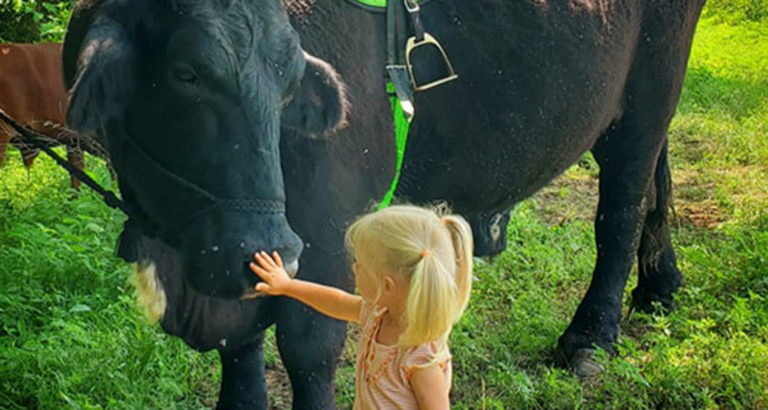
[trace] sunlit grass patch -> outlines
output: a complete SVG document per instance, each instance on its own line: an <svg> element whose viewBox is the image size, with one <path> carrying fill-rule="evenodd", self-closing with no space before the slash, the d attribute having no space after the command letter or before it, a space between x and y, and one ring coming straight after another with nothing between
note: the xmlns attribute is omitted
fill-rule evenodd
<svg viewBox="0 0 768 410"><path fill-rule="evenodd" d="M700 225L714 227L724 223L732 224L759 220L765 216L766 193L768 189L768 82L768 27L763 23L746 23L735 26L719 23L713 18L706 18L700 22L694 42L689 69L681 102L670 131L671 161L674 181L683 184L676 198L682 201L682 209L701 221Z"/></svg>

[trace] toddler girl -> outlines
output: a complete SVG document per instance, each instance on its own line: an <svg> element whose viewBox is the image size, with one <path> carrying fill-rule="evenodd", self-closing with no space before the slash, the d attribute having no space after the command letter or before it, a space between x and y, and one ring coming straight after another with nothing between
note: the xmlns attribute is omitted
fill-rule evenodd
<svg viewBox="0 0 768 410"><path fill-rule="evenodd" d="M346 244L352 260L359 297L334 288L290 278L284 270L278 254L257 253L250 268L265 281L256 285L256 290L270 295L283 295L294 298L333 318L362 324L362 334L357 346L355 409L448 409L452 374L451 361L447 340L453 325L460 317L468 302L471 287L473 243L470 227L464 219L456 215L441 216L435 211L404 205L390 207L360 218L346 232Z"/></svg>

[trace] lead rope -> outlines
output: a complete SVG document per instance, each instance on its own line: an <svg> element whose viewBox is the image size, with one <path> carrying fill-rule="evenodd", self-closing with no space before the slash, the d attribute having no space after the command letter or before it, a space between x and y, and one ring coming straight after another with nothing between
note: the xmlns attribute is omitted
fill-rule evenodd
<svg viewBox="0 0 768 410"><path fill-rule="evenodd" d="M129 205L117 197L114 192L106 190L102 187L93 179L83 171L71 164L56 153L43 141L44 137L18 123L3 110L0 108L0 119L9 124L22 138L26 142L43 151L59 165L67 170L70 174L78 179L101 196L105 204L114 209L120 210L130 217L135 217Z"/></svg>

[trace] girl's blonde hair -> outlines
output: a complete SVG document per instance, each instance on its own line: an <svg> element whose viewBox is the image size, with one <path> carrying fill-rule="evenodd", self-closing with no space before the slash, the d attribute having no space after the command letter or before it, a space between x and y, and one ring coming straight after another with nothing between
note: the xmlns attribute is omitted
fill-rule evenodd
<svg viewBox="0 0 768 410"><path fill-rule="evenodd" d="M471 289L473 246L471 229L466 221L459 215L444 215L445 210L433 210L407 205L398 205L361 217L346 232L346 244L351 256L365 268L360 272L367 272L381 294L384 275L399 276L410 284L406 310L407 327L400 337L398 345L413 346L437 340L446 340L454 324L460 317L467 305Z"/></svg>

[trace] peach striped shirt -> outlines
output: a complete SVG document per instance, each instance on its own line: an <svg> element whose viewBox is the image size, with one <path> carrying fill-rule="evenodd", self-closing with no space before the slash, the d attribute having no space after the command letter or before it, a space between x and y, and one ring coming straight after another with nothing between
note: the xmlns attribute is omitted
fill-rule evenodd
<svg viewBox="0 0 768 410"><path fill-rule="evenodd" d="M363 302L360 318L362 333L357 345L355 410L405 410L418 409L418 404L410 383L410 378L419 365L428 364L438 351L441 342L437 341L411 347L382 345L376 341L382 318L387 308ZM443 371L446 386L450 389L452 378L452 369L450 356L438 364Z"/></svg>

